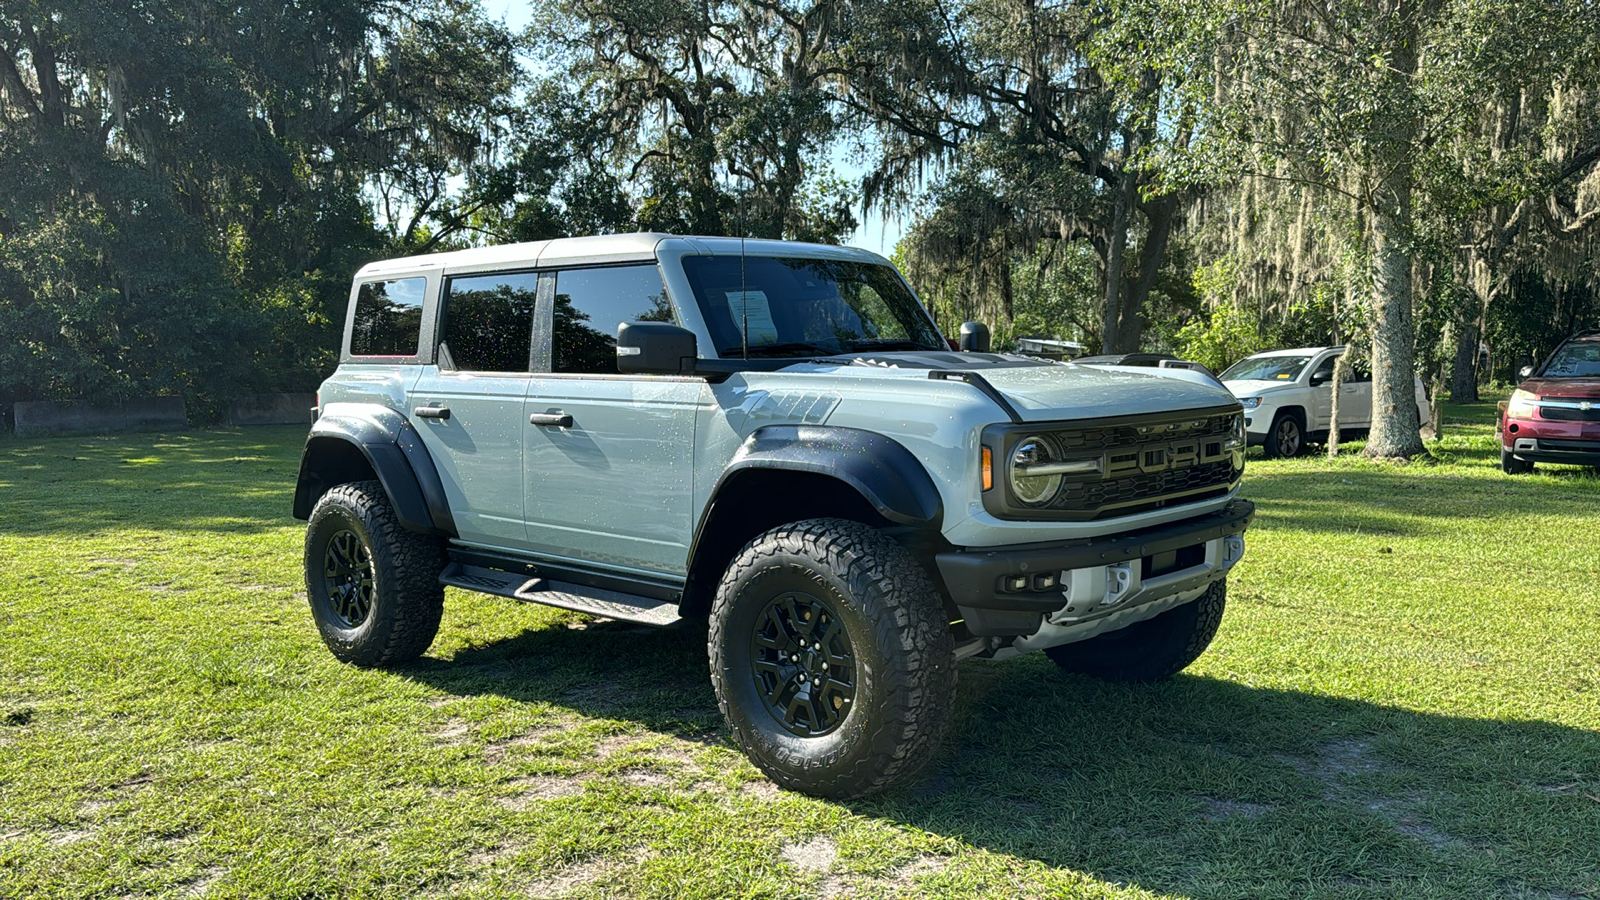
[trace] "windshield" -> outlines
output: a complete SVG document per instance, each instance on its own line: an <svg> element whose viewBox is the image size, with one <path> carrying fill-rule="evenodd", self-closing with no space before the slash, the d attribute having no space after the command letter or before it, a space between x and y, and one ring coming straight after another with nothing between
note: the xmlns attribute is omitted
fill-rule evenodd
<svg viewBox="0 0 1600 900"><path fill-rule="evenodd" d="M1295 380L1312 357L1306 356L1258 356L1244 359L1225 371L1219 380L1228 381L1260 380L1289 382Z"/></svg>
<svg viewBox="0 0 1600 900"><path fill-rule="evenodd" d="M749 357L809 357L861 351L949 350L928 316L891 266L827 259L720 256L683 257L683 266L718 352L724 358L742 358L747 344Z"/></svg>
<svg viewBox="0 0 1600 900"><path fill-rule="evenodd" d="M1600 342L1585 341L1569 343L1560 348L1550 360L1542 374L1543 377L1589 377L1600 376Z"/></svg>

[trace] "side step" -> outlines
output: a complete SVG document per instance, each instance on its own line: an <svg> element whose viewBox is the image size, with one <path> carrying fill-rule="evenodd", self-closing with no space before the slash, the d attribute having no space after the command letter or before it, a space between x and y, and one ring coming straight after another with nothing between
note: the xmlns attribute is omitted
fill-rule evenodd
<svg viewBox="0 0 1600 900"><path fill-rule="evenodd" d="M656 626L667 626L680 621L677 605L671 602L595 587L511 573L486 567L451 562L440 576L441 584L616 619Z"/></svg>

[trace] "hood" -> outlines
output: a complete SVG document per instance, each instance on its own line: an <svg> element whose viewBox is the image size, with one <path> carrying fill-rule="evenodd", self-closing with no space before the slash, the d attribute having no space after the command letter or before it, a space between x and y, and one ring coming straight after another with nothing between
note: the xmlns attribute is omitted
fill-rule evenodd
<svg viewBox="0 0 1600 900"><path fill-rule="evenodd" d="M1263 380L1231 380L1222 383L1234 397L1243 397L1254 396L1276 390L1295 387L1297 383L1293 381Z"/></svg>
<svg viewBox="0 0 1600 900"><path fill-rule="evenodd" d="M1234 397L1215 383L1183 370L1171 370L1171 376L1155 374L1166 370L1147 369L1141 372L1115 371L1098 367L1061 364L998 354L925 352L884 354L838 359L810 361L784 369L789 372L824 370L835 375L868 378L928 379L932 370L968 372L982 376L1010 402L1024 421L1032 422L1147 414L1238 405Z"/></svg>
<svg viewBox="0 0 1600 900"><path fill-rule="evenodd" d="M1519 386L1521 390L1526 391L1542 398L1549 397L1600 399L1600 377L1586 376L1582 377L1548 378L1538 377L1527 379Z"/></svg>

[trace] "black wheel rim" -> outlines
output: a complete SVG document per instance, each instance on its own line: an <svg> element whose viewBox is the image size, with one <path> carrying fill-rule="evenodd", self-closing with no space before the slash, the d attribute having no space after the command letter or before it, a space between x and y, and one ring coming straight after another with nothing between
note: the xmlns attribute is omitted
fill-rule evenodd
<svg viewBox="0 0 1600 900"><path fill-rule="evenodd" d="M1277 431L1278 450L1280 455L1286 457L1292 457L1299 451L1300 437L1298 426L1292 419L1285 419L1279 425Z"/></svg>
<svg viewBox="0 0 1600 900"><path fill-rule="evenodd" d="M375 592L375 571L370 549L355 532L347 529L336 532L330 539L324 553L324 583L331 610L340 623L349 628L359 627L368 617L372 608Z"/></svg>
<svg viewBox="0 0 1600 900"><path fill-rule="evenodd" d="M801 737L818 737L836 730L847 716L856 697L856 664L846 628L831 605L805 592L784 592L771 599L757 616L751 635L751 674L758 693L771 716L788 731Z"/></svg>

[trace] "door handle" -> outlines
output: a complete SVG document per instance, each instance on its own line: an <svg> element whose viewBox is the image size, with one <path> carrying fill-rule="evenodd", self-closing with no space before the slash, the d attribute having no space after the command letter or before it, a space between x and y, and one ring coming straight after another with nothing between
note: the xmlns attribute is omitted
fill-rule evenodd
<svg viewBox="0 0 1600 900"><path fill-rule="evenodd" d="M570 414L558 413L549 413L539 414L530 415L530 424L540 426L550 426L562 428L571 428L575 422Z"/></svg>
<svg viewBox="0 0 1600 900"><path fill-rule="evenodd" d="M420 418L428 418L446 420L450 418L451 414L450 409L444 406L434 407L421 406L414 409L414 415Z"/></svg>

